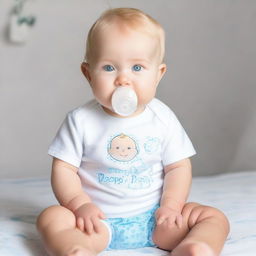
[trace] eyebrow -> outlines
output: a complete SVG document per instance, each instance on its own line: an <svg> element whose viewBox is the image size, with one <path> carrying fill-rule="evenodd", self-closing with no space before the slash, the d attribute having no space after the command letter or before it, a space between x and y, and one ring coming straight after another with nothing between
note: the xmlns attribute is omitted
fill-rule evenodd
<svg viewBox="0 0 256 256"><path fill-rule="evenodd" d="M143 59L135 58L133 59L129 59L129 61L134 62L143 62L150 63L150 61L146 59Z"/></svg>
<svg viewBox="0 0 256 256"><path fill-rule="evenodd" d="M129 59L129 61L134 62L150 62L150 61L146 59L134 58L133 59ZM100 61L104 62L113 62L113 60L109 59L104 59Z"/></svg>

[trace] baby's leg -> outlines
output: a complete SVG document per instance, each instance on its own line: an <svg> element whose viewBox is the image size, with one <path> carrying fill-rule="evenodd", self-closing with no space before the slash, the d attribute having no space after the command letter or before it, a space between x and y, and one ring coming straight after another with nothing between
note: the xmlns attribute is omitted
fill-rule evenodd
<svg viewBox="0 0 256 256"><path fill-rule="evenodd" d="M193 203L187 203L184 207L182 212L183 220L182 228L180 230L174 223L170 228L166 223L156 226L153 236L153 240L156 244L158 246L163 249L172 251L171 256L184 256L182 255L191 256L215 256L219 255L222 249L229 231L229 222L223 213L214 208Z"/></svg>
<svg viewBox="0 0 256 256"><path fill-rule="evenodd" d="M76 228L76 220L74 215L71 211L64 207L60 206L51 206L42 212L38 218L37 223L37 228L41 235L47 251L51 256L93 256L97 254L105 249L108 243L109 236L108 231L106 226L102 222L101 228L99 233L94 233L90 236Z"/></svg>

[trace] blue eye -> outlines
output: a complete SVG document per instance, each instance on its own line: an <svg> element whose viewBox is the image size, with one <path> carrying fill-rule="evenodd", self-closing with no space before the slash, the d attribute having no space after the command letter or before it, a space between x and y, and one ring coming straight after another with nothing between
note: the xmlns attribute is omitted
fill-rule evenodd
<svg viewBox="0 0 256 256"><path fill-rule="evenodd" d="M110 72L115 70L113 66L109 65L105 65L103 68L105 71Z"/></svg>
<svg viewBox="0 0 256 256"><path fill-rule="evenodd" d="M140 65L137 64L133 66L132 69L132 70L137 72L142 70L143 67Z"/></svg>

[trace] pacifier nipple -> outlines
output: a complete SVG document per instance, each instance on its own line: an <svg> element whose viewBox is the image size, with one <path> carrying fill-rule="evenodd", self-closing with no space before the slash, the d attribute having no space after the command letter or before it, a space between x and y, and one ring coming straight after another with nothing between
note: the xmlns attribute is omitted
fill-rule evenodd
<svg viewBox="0 0 256 256"><path fill-rule="evenodd" d="M112 96L112 100L111 101L114 112L122 116L128 116L132 114L136 111L137 107L137 102L138 102L136 93L130 88L126 86L124 87L118 87L114 92Z"/></svg>

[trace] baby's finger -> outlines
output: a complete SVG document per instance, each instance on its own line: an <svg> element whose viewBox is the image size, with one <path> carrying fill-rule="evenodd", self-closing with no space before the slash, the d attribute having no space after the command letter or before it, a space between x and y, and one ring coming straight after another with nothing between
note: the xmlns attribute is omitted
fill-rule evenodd
<svg viewBox="0 0 256 256"><path fill-rule="evenodd" d="M161 225L164 221L164 217L163 219L162 217L157 220L157 225Z"/></svg>
<svg viewBox="0 0 256 256"><path fill-rule="evenodd" d="M178 227L178 228L182 228L183 219L182 215L178 215L176 219L176 223Z"/></svg>
<svg viewBox="0 0 256 256"><path fill-rule="evenodd" d="M176 216L175 215L171 215L170 217L169 215L168 221L168 225L169 227L173 226L173 225L175 222Z"/></svg>
<svg viewBox="0 0 256 256"><path fill-rule="evenodd" d="M84 230L84 223L83 218L79 217L78 216L76 223L78 228L83 232Z"/></svg>
<svg viewBox="0 0 256 256"><path fill-rule="evenodd" d="M93 217L92 220L93 225L94 229L95 232L98 233L100 232L101 221L100 220L98 217Z"/></svg>
<svg viewBox="0 0 256 256"><path fill-rule="evenodd" d="M162 214L163 215L159 215L157 219L157 225L161 225L163 223L168 219L168 215Z"/></svg>
<svg viewBox="0 0 256 256"><path fill-rule="evenodd" d="M85 225L84 225L85 227L85 231L90 235L92 234L93 230L93 225L91 219L87 218L85 220Z"/></svg>
<svg viewBox="0 0 256 256"><path fill-rule="evenodd" d="M106 219L106 217L104 213L102 212L99 213L99 218L102 219Z"/></svg>

